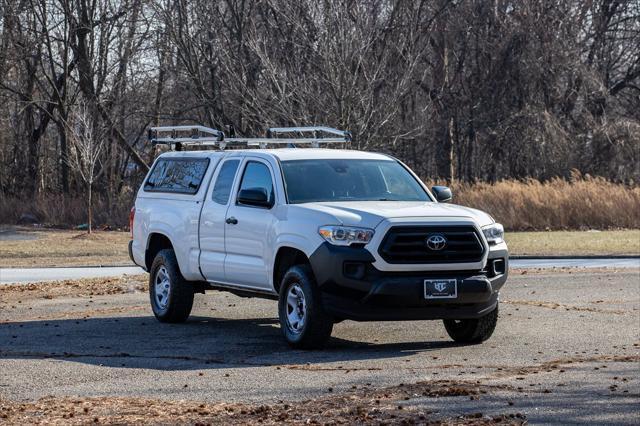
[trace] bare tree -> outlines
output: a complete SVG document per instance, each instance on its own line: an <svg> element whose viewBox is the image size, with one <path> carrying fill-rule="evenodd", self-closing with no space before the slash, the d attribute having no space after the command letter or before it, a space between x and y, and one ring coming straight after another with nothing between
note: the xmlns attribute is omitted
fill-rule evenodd
<svg viewBox="0 0 640 426"><path fill-rule="evenodd" d="M621 182L640 182L640 1L600 0L528 0L410 0L217 0L0 0L0 197L84 197L86 183L80 175L69 170L71 110L83 103L104 143L93 184L94 204L107 200L103 218L126 217L127 206L154 153L144 142L145 128L152 124L199 123L220 128L231 125L242 135L257 135L271 125L325 124L349 129L354 136L353 148L380 151L399 157L425 178L465 182L536 178L570 177L571 169Z"/></svg>
<svg viewBox="0 0 640 426"><path fill-rule="evenodd" d="M105 134L104 129L99 126L87 107L86 103L83 101L71 112L71 119L67 126L69 133L69 139L71 143L71 152L68 157L69 165L77 174L84 183L85 187L88 226L87 229L88 234L92 233L93 218L92 209L92 196L93 184L104 172L101 162L101 157L105 148L104 138Z"/></svg>

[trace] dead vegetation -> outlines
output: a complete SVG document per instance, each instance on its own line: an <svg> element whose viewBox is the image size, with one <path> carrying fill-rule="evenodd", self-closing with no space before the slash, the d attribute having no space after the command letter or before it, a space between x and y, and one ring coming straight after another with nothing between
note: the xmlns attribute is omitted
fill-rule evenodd
<svg viewBox="0 0 640 426"><path fill-rule="evenodd" d="M540 307L555 310L555 309L567 311L571 311L588 312L608 314L614 314L618 315L627 313L627 311L621 310L602 309L588 306L578 306L546 301L524 300L504 300L502 303L515 305Z"/></svg>
<svg viewBox="0 0 640 426"><path fill-rule="evenodd" d="M83 279L79 280L70 280L23 284L8 284L0 286L0 305L36 299L51 299L63 297L83 297L103 295L111 295L138 292L146 292L147 288L147 275L135 275L119 277Z"/></svg>
<svg viewBox="0 0 640 426"><path fill-rule="evenodd" d="M545 182L531 179L523 181L505 180L493 184L483 183L465 184L461 183L453 185L454 203L480 209L489 213L509 231L583 230L640 229L640 186L613 183L604 179L575 174L570 180L556 178ZM33 215L40 223L52 225L73 226L86 222L86 209L83 199L58 196L42 196L27 200L0 195L0 223L16 224L24 214ZM132 194L107 202L98 196L94 201L95 221L97 225L125 228L128 224L128 213L133 203ZM639 236L636 244L640 245Z"/></svg>
<svg viewBox="0 0 640 426"><path fill-rule="evenodd" d="M0 247L0 267L58 266L67 265L109 265L120 264L127 265L131 264L127 251L127 245L130 238L129 234L124 232L103 232L97 231L89 235L80 231L55 230L49 229L20 228L16 230L6 230L19 238L1 240Z"/></svg>
<svg viewBox="0 0 640 426"><path fill-rule="evenodd" d="M21 403L0 399L0 420L7 424L151 424L267 424L414 424L451 425L526 424L526 416L518 412L487 416L482 413L463 414L454 418L442 418L429 411L423 411L411 406L410 401L414 398L441 398L479 395L504 388L504 386L487 386L464 382L438 381L376 389L365 385L345 393L335 394L330 392L327 396L300 402L281 402L269 405L257 405L230 403L219 403L215 404L184 401L164 401L136 398L97 398L47 397L34 402Z"/></svg>
<svg viewBox="0 0 640 426"><path fill-rule="evenodd" d="M6 196L0 193L0 224L18 224L28 218L30 222L34 222L48 226L67 228L74 227L87 223L87 213L86 200L79 195L46 194L26 199L24 197ZM115 197L108 198L98 193L93 198L93 221L98 229L109 227L123 227L128 226L128 214L134 202L135 193L129 189Z"/></svg>
<svg viewBox="0 0 640 426"><path fill-rule="evenodd" d="M640 255L640 229L632 230L586 231L518 232L507 232L506 239L511 253L521 255L595 255L599 256L608 255Z"/></svg>
<svg viewBox="0 0 640 426"><path fill-rule="evenodd" d="M554 179L544 182L533 180L520 181L510 180L501 181L494 184L478 183L472 185L462 184L454 186L455 203L480 209L489 213L509 231L541 230L596 229L613 229L617 228L636 229L640 228L640 187L615 184L601 178L585 177L575 175L572 180Z"/></svg>

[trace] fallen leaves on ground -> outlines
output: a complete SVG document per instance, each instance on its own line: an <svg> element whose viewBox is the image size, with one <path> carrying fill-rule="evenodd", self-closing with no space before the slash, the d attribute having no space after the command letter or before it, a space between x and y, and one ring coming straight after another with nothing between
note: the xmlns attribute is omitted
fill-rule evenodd
<svg viewBox="0 0 640 426"><path fill-rule="evenodd" d="M140 292L147 292L147 284L148 277L145 273L138 275L126 275L118 277L55 281L24 284L8 284L0 286L0 304L4 303L6 304L18 301L23 301L35 299L51 299L60 297L110 295Z"/></svg>
<svg viewBox="0 0 640 426"><path fill-rule="evenodd" d="M282 424L441 424L447 425L462 424L478 425L499 424L526 424L526 417L520 413L507 413L489 416L478 413L466 414L449 418L442 418L429 411L424 411L411 405L411 398L438 398L477 395L492 390L495 386L485 386L464 382L438 381L376 389L365 386L352 391L299 402L281 402L268 405L260 405L229 403L204 403L189 401L168 401L139 398L125 398L105 397L97 398L47 397L34 402L16 402L0 399L0 421L9 424L150 424L263 424L267 425Z"/></svg>

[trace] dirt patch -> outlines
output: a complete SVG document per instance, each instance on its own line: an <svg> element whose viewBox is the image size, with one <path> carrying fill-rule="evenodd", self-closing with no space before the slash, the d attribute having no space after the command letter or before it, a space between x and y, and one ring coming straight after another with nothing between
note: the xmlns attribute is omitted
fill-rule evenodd
<svg viewBox="0 0 640 426"><path fill-rule="evenodd" d="M591 275L596 274L612 274L628 272L640 272L640 269L632 268L598 268L564 267L538 268L518 268L510 267L509 272L511 276L518 275L548 275L571 274L587 274Z"/></svg>
<svg viewBox="0 0 640 426"><path fill-rule="evenodd" d="M103 295L110 295L140 292L146 292L148 287L148 277L144 274L136 275L107 278L99 278L32 283L26 284L14 284L0 285L0 306L3 304L21 303L29 300L40 299L51 299L63 297L77 297Z"/></svg>
<svg viewBox="0 0 640 426"><path fill-rule="evenodd" d="M111 239L105 236L107 235L103 232L95 232L95 231L90 234L86 232L81 233L72 237L71 238L75 240L81 240L100 241L107 242L111 240Z"/></svg>
<svg viewBox="0 0 640 426"><path fill-rule="evenodd" d="M611 314L625 314L626 312L622 310L612 310L602 309L594 307L589 307L570 305L553 302L542 301L520 300L503 300L502 303L507 304L515 305L532 306L545 308L552 309L558 309L568 311L572 311L589 312Z"/></svg>
<svg viewBox="0 0 640 426"><path fill-rule="evenodd" d="M538 365L522 367L508 368L498 368L494 377L499 377L522 376L544 372L548 372L561 371L563 367L595 362L631 362L635 363L640 362L640 355L598 355L600 356L580 357L569 357L548 361Z"/></svg>
<svg viewBox="0 0 640 426"><path fill-rule="evenodd" d="M281 367L292 370L315 371L344 371L347 373L353 371L378 371L383 370L380 368L373 367L367 368L343 368L342 366L334 367L325 367L314 365L286 365Z"/></svg>
<svg viewBox="0 0 640 426"><path fill-rule="evenodd" d="M137 312L148 312L148 306L131 306L125 307L102 308L86 310L72 311L66 312L48 313L45 315L40 315L29 317L29 320L50 320L73 319L79 319L79 320L98 317L104 317L116 314L133 314ZM10 323L10 320L0 319L0 324L5 323Z"/></svg>
<svg viewBox="0 0 640 426"><path fill-rule="evenodd" d="M501 387L476 385L464 382L441 381L402 385L375 390L366 385L347 393L333 394L331 389L327 389L328 395L317 399L291 403L283 402L267 405L233 404L211 404L181 401L164 401L136 398L62 398L46 397L35 402L21 403L0 399L0 421L10 424L130 424L268 424L416 424L464 424L477 425L500 424L526 424L526 417L520 413L507 413L489 417L479 413L443 419L428 411L422 411L404 403L414 398L471 396L496 390Z"/></svg>

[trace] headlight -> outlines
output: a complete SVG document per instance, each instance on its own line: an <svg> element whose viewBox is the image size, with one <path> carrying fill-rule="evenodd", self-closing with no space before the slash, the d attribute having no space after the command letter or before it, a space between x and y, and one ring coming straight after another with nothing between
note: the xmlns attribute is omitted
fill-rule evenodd
<svg viewBox="0 0 640 426"><path fill-rule="evenodd" d="M482 228L483 233L489 244L498 244L504 241L504 230L503 225L496 223Z"/></svg>
<svg viewBox="0 0 640 426"><path fill-rule="evenodd" d="M365 244L369 242L373 236L374 232L373 230L365 228L348 227L340 226L324 226L319 228L318 232L325 240L335 245L347 246L351 244L358 243Z"/></svg>

